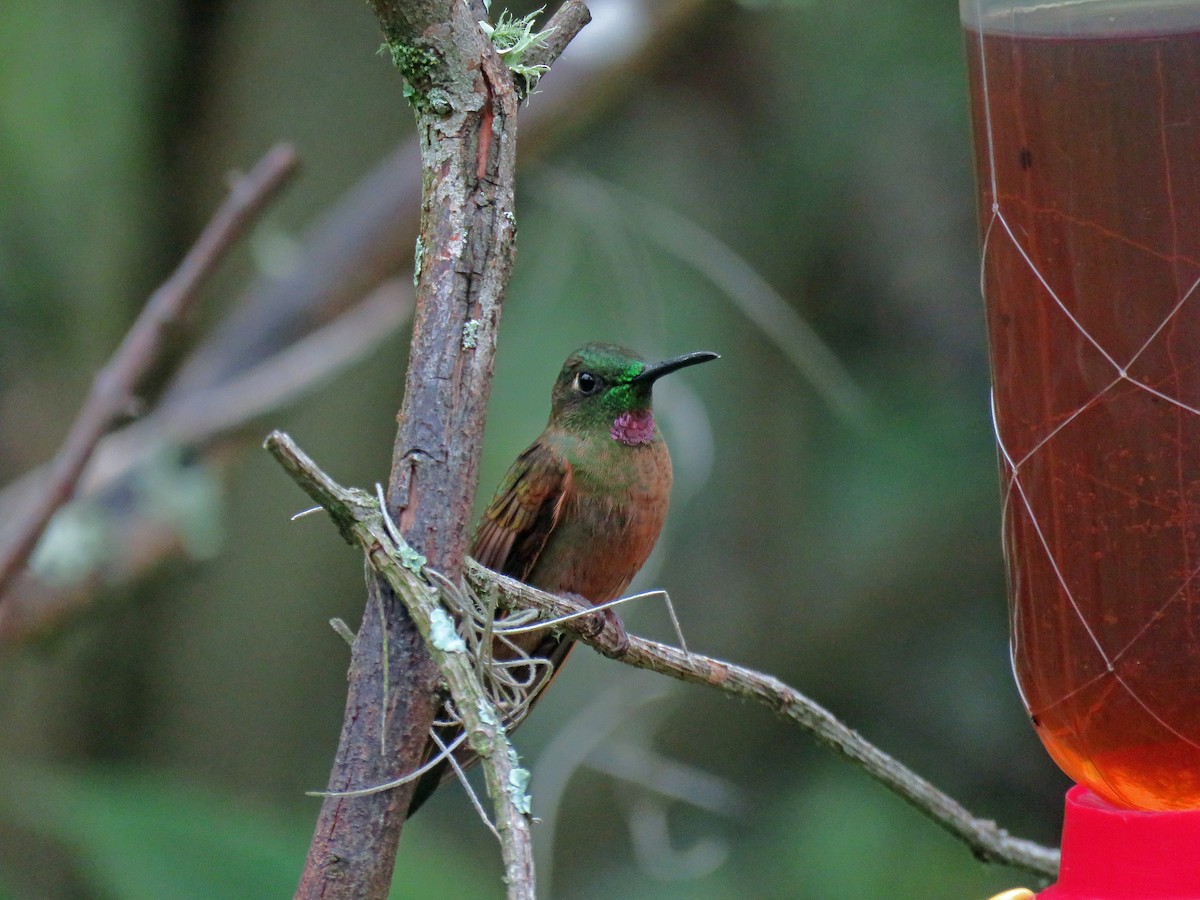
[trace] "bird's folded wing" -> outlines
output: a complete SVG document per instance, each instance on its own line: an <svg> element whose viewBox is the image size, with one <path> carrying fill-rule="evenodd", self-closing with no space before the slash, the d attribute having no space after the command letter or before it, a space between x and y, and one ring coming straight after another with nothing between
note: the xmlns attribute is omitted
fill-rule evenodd
<svg viewBox="0 0 1200 900"><path fill-rule="evenodd" d="M570 489L571 471L570 464L548 445L538 441L521 454L513 464L492 501L483 514L471 554L478 562L486 567L519 580L526 580L558 520Z"/></svg>

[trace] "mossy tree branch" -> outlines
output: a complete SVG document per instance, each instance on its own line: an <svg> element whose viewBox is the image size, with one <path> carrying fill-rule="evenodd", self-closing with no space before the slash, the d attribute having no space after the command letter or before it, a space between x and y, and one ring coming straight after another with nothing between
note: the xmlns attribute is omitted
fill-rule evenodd
<svg viewBox="0 0 1200 900"><path fill-rule="evenodd" d="M263 444L299 485L329 512L344 539L364 551L369 569L378 574L404 604L448 688L465 729L467 740L482 762L488 794L496 811L495 829L500 838L509 900L535 900L528 797L524 790L528 773L518 766L516 753L507 737L499 715L484 690L468 656L467 644L455 638L448 614L440 604L438 592L424 576L419 556L405 545L396 545L376 499L360 490L343 488L322 472L285 433L272 432Z"/></svg>
<svg viewBox="0 0 1200 900"><path fill-rule="evenodd" d="M967 845L980 860L1003 863L1051 879L1057 876L1059 852L1011 835L991 821L977 818L952 798L859 735L823 707L778 679L751 669L631 635L627 644L619 644L610 627L597 632L591 617L581 617L554 623L574 638L623 663L722 691L726 694L760 703L812 734L816 739L860 765L867 773ZM285 435L274 434L267 445L304 489L330 512L345 538L354 541L360 516L369 521L382 520L376 504L363 494L338 487L303 454L289 451L287 459L278 448L294 446ZM464 576L468 587L483 596L493 595L501 608L537 610L547 620L578 614L581 609L570 601L533 588L489 570L468 559ZM380 566L389 555L402 560L405 549L359 542L372 566ZM350 494L367 498L362 504L329 502Z"/></svg>
<svg viewBox="0 0 1200 900"><path fill-rule="evenodd" d="M417 296L405 391L386 494L388 511L408 543L451 581L461 580L501 307L514 256L515 220L513 205L518 95L513 77L481 29L482 5L450 0L370 0L392 54L407 83L405 91L415 113L423 173L421 211L415 257ZM329 783L296 897L383 898L388 892L400 833L414 786L363 796L336 796L347 789L386 782L417 767L425 750L428 732L441 701L438 671L388 581L374 573L368 575L368 600L353 649L344 724ZM532 860L527 877L532 891Z"/></svg>

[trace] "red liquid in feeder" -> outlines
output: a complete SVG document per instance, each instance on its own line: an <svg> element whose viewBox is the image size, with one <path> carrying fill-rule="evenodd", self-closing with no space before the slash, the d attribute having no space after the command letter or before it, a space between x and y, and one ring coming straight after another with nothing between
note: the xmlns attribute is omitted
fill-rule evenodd
<svg viewBox="0 0 1200 900"><path fill-rule="evenodd" d="M1074 36L1013 34L1017 20L1008 15L967 33L981 230L1011 597L1013 664L1023 696L1042 742L1065 773L1116 804L1145 809L1200 808L1200 286L1200 13L1187 28L1091 36L1073 22Z"/></svg>

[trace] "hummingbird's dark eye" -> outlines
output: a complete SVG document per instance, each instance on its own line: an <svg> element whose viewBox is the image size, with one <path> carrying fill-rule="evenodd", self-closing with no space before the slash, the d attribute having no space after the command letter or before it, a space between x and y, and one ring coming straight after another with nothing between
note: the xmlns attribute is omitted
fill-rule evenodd
<svg viewBox="0 0 1200 900"><path fill-rule="evenodd" d="M584 395L591 395L597 392L602 387L603 383L600 378L586 371L580 373L576 376L575 383L576 388Z"/></svg>

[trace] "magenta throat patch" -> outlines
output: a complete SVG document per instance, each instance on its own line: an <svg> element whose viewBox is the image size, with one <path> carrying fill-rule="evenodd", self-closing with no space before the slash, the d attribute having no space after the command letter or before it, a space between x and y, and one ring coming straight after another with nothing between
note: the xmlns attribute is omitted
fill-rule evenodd
<svg viewBox="0 0 1200 900"><path fill-rule="evenodd" d="M625 412L618 416L611 426L610 433L613 439L630 446L652 443L654 437L655 425L652 413L649 409L630 412Z"/></svg>

